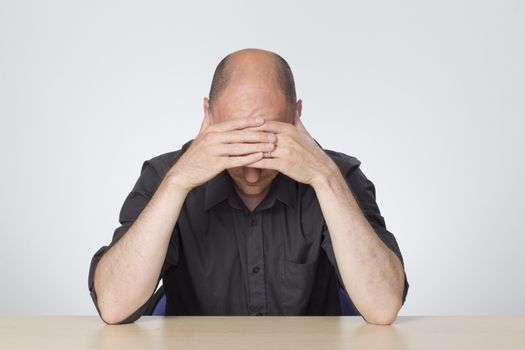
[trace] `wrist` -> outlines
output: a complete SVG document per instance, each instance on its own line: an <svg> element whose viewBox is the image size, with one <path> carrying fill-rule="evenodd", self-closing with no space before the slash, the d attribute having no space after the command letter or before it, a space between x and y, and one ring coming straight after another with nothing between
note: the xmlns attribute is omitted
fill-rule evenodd
<svg viewBox="0 0 525 350"><path fill-rule="evenodd" d="M169 171L166 175L163 181L169 187L179 192L185 193L186 194L190 192L192 188L191 186L187 185L179 175L171 171Z"/></svg>
<svg viewBox="0 0 525 350"><path fill-rule="evenodd" d="M313 180L311 185L316 191L324 188L333 186L334 182L339 181L342 175L339 169L335 163L331 159L324 167L320 167L321 170Z"/></svg>

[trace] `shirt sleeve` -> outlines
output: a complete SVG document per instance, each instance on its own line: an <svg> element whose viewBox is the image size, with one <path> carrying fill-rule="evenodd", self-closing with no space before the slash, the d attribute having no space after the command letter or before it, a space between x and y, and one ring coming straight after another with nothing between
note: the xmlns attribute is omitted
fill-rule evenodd
<svg viewBox="0 0 525 350"><path fill-rule="evenodd" d="M88 285L91 297L94 303L99 316L101 316L97 301L97 295L94 286L94 276L96 267L103 255L123 237L140 214L151 198L160 184L162 179L150 161L145 161L142 166L141 173L132 190L126 198L121 208L119 218L120 226L115 229L111 243L107 246L101 247L94 255L91 261L88 277ZM177 236L178 232L177 224L172 236L166 257L157 283L157 287L167 268L171 267L176 265L178 258ZM153 293L149 300L128 317L119 323L130 323L135 321L141 316L148 305L154 294Z"/></svg>
<svg viewBox="0 0 525 350"><path fill-rule="evenodd" d="M374 185L363 173L359 167L360 161L353 157L348 157L354 160L350 164L344 167L340 167L344 176L362 211L375 232L382 241L399 259L404 268L404 263L402 255L397 242L394 236L386 227L385 221L376 202L376 194ZM323 225L323 231L322 246L335 269L341 285L346 290L337 265L328 228L325 221ZM404 304L407 294L409 285L405 271L404 288L402 302Z"/></svg>

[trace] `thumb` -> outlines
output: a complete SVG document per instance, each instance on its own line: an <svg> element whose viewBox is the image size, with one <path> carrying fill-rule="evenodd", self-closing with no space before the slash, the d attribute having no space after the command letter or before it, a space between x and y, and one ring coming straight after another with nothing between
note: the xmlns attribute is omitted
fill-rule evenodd
<svg viewBox="0 0 525 350"><path fill-rule="evenodd" d="M209 115L206 113L201 124L200 131L199 129L199 134L201 133L209 127L211 123Z"/></svg>
<svg viewBox="0 0 525 350"><path fill-rule="evenodd" d="M302 123L301 119L298 114L297 112L295 115L294 123L297 128L302 131L305 131L306 133L306 128L305 128L303 123Z"/></svg>

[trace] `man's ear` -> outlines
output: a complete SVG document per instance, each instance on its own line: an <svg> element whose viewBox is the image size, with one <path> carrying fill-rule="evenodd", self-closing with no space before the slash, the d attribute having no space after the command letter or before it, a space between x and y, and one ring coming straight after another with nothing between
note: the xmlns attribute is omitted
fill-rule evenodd
<svg viewBox="0 0 525 350"><path fill-rule="evenodd" d="M298 119L299 118L301 117L302 109L302 101L300 98L296 103L295 109L294 114L295 112L294 118L294 120L296 115Z"/></svg>
<svg viewBox="0 0 525 350"><path fill-rule="evenodd" d="M205 117L208 117L211 125L213 124L213 119L209 103L209 99L206 97L204 97L203 105Z"/></svg>

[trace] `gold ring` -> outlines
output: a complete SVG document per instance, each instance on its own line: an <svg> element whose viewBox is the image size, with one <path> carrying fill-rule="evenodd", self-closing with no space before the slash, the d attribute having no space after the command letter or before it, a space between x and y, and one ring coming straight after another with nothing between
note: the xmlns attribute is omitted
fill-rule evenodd
<svg viewBox="0 0 525 350"><path fill-rule="evenodd" d="M271 158L271 152L266 152L267 156L264 157L266 158Z"/></svg>

